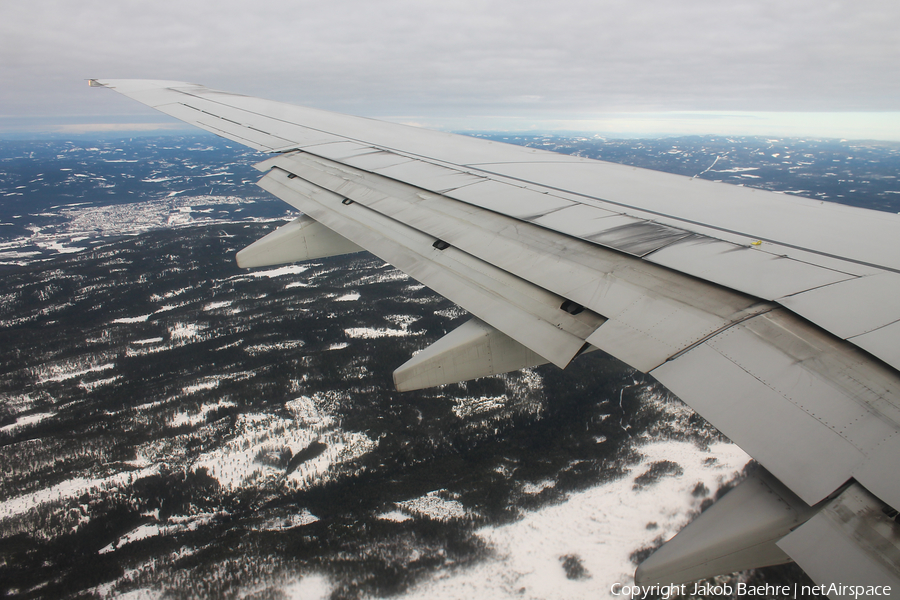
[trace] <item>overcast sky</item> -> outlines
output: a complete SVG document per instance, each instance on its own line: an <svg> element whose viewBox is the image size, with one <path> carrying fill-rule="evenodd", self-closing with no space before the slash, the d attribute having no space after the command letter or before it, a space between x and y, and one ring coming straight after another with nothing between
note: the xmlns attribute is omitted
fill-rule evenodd
<svg viewBox="0 0 900 600"><path fill-rule="evenodd" d="M143 127L163 126L171 120L107 90L87 88L85 78L149 78L191 81L215 88L339 111L447 129L558 129L629 133L754 133L762 135L813 135L900 140L900 3L895 0L545 0L441 0L296 1L280 0L0 0L0 134L13 128L52 129L74 124L82 128L141 123Z"/></svg>

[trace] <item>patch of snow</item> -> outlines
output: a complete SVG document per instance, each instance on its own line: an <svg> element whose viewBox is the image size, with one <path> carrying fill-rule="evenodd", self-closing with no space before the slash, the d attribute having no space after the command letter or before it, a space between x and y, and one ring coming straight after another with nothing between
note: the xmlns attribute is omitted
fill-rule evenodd
<svg viewBox="0 0 900 600"><path fill-rule="evenodd" d="M412 335L420 335L424 332L409 332L407 327L421 318L409 315L388 315L384 319L401 327L400 329L360 327L356 328L348 328L344 330L345 334L349 337L354 338L368 339L386 337L400 337Z"/></svg>
<svg viewBox="0 0 900 600"><path fill-rule="evenodd" d="M400 510L394 510L389 512L383 513L377 516L379 519L386 520L394 522L403 522L413 519L409 515L404 512Z"/></svg>
<svg viewBox="0 0 900 600"><path fill-rule="evenodd" d="M351 338L366 339L370 339L386 337L404 337L412 334L402 329L372 328L358 327L360 328L349 328L344 330L345 334Z"/></svg>
<svg viewBox="0 0 900 600"><path fill-rule="evenodd" d="M555 480L549 479L535 483L527 482L522 487L522 492L526 494L533 495L539 494L541 492L545 489L551 488L555 486Z"/></svg>
<svg viewBox="0 0 900 600"><path fill-rule="evenodd" d="M196 426L204 421L209 413L221 408L235 406L235 403L227 400L221 400L216 403L206 403L202 405L200 411L195 413L180 412L175 414L168 424L172 427L180 427L186 425ZM210 389L216 387L219 381L214 381L215 385L207 387L200 388L200 384L196 385L199 389L194 391L201 389Z"/></svg>
<svg viewBox="0 0 900 600"><path fill-rule="evenodd" d="M699 482L714 491L738 475L750 458L734 444L718 442L705 451L688 442L665 441L651 443L639 448L645 459L635 466L630 476L586 490L572 493L566 501L527 513L518 521L502 526L481 528L476 533L493 548L493 558L467 569L439 571L428 581L420 583L399 598L434 600L466 597L511 599L590 599L615 598L609 589L613 583L632 584L635 566L630 557L634 551L653 545L657 538L668 539L683 527L696 512L703 499L691 494ZM669 475L649 486L634 491L634 480L649 464L664 460L676 462L683 470L682 475ZM559 557L578 555L590 578L568 579ZM648 529L650 522L657 525Z"/></svg>
<svg viewBox="0 0 900 600"><path fill-rule="evenodd" d="M450 319L454 319L467 314L467 311L457 306L452 306L452 307L445 309L434 311L434 314Z"/></svg>
<svg viewBox="0 0 900 600"><path fill-rule="evenodd" d="M7 433L11 433L18 429L34 425L48 418L54 417L56 413L34 413L34 414L18 417L15 423L0 427L0 432Z"/></svg>
<svg viewBox="0 0 900 600"><path fill-rule="evenodd" d="M313 574L304 576L301 580L289 584L281 590L284 596L288 600L328 600L331 596L333 585L325 575Z"/></svg>
<svg viewBox="0 0 900 600"><path fill-rule="evenodd" d="M334 422L333 418L324 410L323 405L329 400L318 394L311 396L302 396L285 403L285 407L294 417L297 421L305 426L323 428L332 426Z"/></svg>
<svg viewBox="0 0 900 600"><path fill-rule="evenodd" d="M201 328L197 323L190 323L178 322L169 327L170 336L176 340L184 340L197 338L200 334Z"/></svg>
<svg viewBox="0 0 900 600"><path fill-rule="evenodd" d="M403 328L404 330L408 329L409 325L421 319L421 317L410 315L388 315L383 318L388 321Z"/></svg>
<svg viewBox="0 0 900 600"><path fill-rule="evenodd" d="M76 253L88 250L84 247L68 247L63 245L63 242L59 241L35 241L37 246L47 250L53 250L61 254Z"/></svg>
<svg viewBox="0 0 900 600"><path fill-rule="evenodd" d="M146 322L152 314L148 314L136 317L132 317L118 318L112 321L113 324L130 324L142 322Z"/></svg>
<svg viewBox="0 0 900 600"><path fill-rule="evenodd" d="M124 593L118 592L113 593L111 589L105 594L98 590L98 592L102 598L113 597L117 600L159 600L164 597L164 592L161 590L149 589L142 589L132 590ZM133 161L122 161L125 162L135 162Z"/></svg>
<svg viewBox="0 0 900 600"><path fill-rule="evenodd" d="M287 419L270 414L239 414L233 428L235 436L220 447L200 456L194 464L194 468L203 468L224 487L232 489L259 485L263 480L283 478L285 483L296 490L327 480L332 469L361 456L374 447L374 442L362 433L328 429L334 422L334 418L309 398L301 398L288 403L288 408L298 415L298 419ZM316 440L326 446L321 454L301 464L286 478L283 469L255 461L256 457L275 448L289 448L296 453L310 446Z"/></svg>
<svg viewBox="0 0 900 600"><path fill-rule="evenodd" d="M329 473L333 468L352 461L369 452L375 447L375 442L363 433L353 432L330 431L321 438L321 442L326 444L325 451L318 456L299 465L297 469L284 479L296 489L302 489L314 484L329 480Z"/></svg>
<svg viewBox="0 0 900 600"><path fill-rule="evenodd" d="M249 346L244 348L244 351L252 356L256 356L265 353L273 351L279 351L290 350L302 347L306 344L302 341L298 340L291 340L291 341L268 343Z"/></svg>
<svg viewBox="0 0 900 600"><path fill-rule="evenodd" d="M207 378L192 385L182 387L182 394L187 395L200 391L218 388L219 380L215 378Z"/></svg>
<svg viewBox="0 0 900 600"><path fill-rule="evenodd" d="M294 275L303 273L309 269L309 265L289 265L281 267L262 271L253 271L232 277L231 279L244 278L250 277L255 278L273 278L288 275Z"/></svg>
<svg viewBox="0 0 900 600"><path fill-rule="evenodd" d="M117 540L102 548L98 552L98 554L105 554L111 552L124 545L137 541L160 535L160 525L155 523L151 524L142 525L124 535Z"/></svg>
<svg viewBox="0 0 900 600"><path fill-rule="evenodd" d="M759 167L733 167L735 168L727 169L715 170L712 172L721 173L737 173L749 171L759 170Z"/></svg>
<svg viewBox="0 0 900 600"><path fill-rule="evenodd" d="M55 382L60 382L81 377L91 373L101 372L105 370L112 369L115 365L114 363L96 364L90 364L95 359L92 358L81 361L68 361L64 363L57 364L40 367L35 369L35 375L39 384Z"/></svg>
<svg viewBox="0 0 900 600"><path fill-rule="evenodd" d="M150 300L154 302L158 302L169 299L182 294L188 291L193 288L188 287L184 287L176 290L171 290L162 294L154 294L150 296Z"/></svg>
<svg viewBox="0 0 900 600"><path fill-rule="evenodd" d="M216 310L222 308L229 307L233 302L231 299L226 301L222 301L214 302L206 304L203 308L204 311L209 311Z"/></svg>
<svg viewBox="0 0 900 600"><path fill-rule="evenodd" d="M111 384L121 379L121 376L117 375L112 377L88 382L83 381L79 382L79 386L86 391L91 392L96 388Z"/></svg>
<svg viewBox="0 0 900 600"><path fill-rule="evenodd" d="M418 498L395 503L402 508L414 515L440 521L448 521L452 519L464 518L470 515L468 510L446 490L436 490Z"/></svg>
<svg viewBox="0 0 900 600"><path fill-rule="evenodd" d="M453 409L454 414L460 418L464 418L486 412L503 407L508 401L507 396L496 396L494 397L468 398L460 398L455 400L455 405Z"/></svg>
<svg viewBox="0 0 900 600"><path fill-rule="evenodd" d="M143 468L151 466L152 462L148 458L142 454L138 454L134 460L126 461L123 463L136 468ZM155 404L160 404L158 403L152 403Z"/></svg>
<svg viewBox="0 0 900 600"><path fill-rule="evenodd" d="M139 526L98 551L98 554L106 554L134 542L162 535L169 535L185 531L193 531L209 523L217 517L224 513L205 513L186 517L172 517L165 523L150 523Z"/></svg>
<svg viewBox="0 0 900 600"><path fill-rule="evenodd" d="M117 488L126 484L130 478L137 479L155 474L157 470L156 465L137 471L129 471L121 472L105 478L97 478L91 479L79 477L70 479L47 488L15 497L0 503L0 519L5 519L23 514L48 502L70 500L92 491Z"/></svg>
<svg viewBox="0 0 900 600"><path fill-rule="evenodd" d="M304 508L300 513L276 519L270 519L261 524L258 530L262 531L285 530L310 524L319 521L319 518L312 514L308 509Z"/></svg>

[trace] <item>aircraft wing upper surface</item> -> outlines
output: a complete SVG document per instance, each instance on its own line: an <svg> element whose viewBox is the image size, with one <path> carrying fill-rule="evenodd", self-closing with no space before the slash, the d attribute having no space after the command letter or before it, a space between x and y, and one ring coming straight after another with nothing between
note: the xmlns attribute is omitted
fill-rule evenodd
<svg viewBox="0 0 900 600"><path fill-rule="evenodd" d="M900 454L900 235L900 216L311 109L222 92L183 82L132 80L91 80L216 134L275 155L256 166L265 174L258 184L300 210L304 215L237 254L240 266L263 266L367 249L469 311L476 318L422 351L393 374L399 390L427 387L550 362L563 368L580 353L598 348L655 377L759 461L767 471L744 482L639 567L637 580L677 582L794 559L821 582L900 585L900 527L893 519L900 507L900 484L892 466ZM820 556L826 544L832 559Z"/></svg>

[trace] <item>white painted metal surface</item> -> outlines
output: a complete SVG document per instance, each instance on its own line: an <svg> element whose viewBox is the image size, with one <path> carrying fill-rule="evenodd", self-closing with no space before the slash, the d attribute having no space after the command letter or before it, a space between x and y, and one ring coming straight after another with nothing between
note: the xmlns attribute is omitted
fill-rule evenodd
<svg viewBox="0 0 900 600"><path fill-rule="evenodd" d="M440 251L434 247L435 238L383 216L357 203L343 204L343 197L305 182L299 178L288 179L286 171L274 169L259 183L262 187L295 206L327 227L387 261L534 351L563 368L584 347L584 338L569 332L592 330L592 325L565 313L559 309L563 299L451 247Z"/></svg>
<svg viewBox="0 0 900 600"><path fill-rule="evenodd" d="M363 251L364 249L337 234L304 214L293 221L281 227L240 251L236 255L236 262L240 268L249 268L284 264Z"/></svg>
<svg viewBox="0 0 900 600"><path fill-rule="evenodd" d="M866 485L878 485L881 499L893 506L900 506L900 485L894 475L894 459L878 451L880 443L897 435L900 430L900 377L896 371L876 361L868 360L861 351L780 309L750 319L724 331L650 373L754 457L810 505L819 502L852 477L861 478Z"/></svg>
<svg viewBox="0 0 900 600"><path fill-rule="evenodd" d="M900 321L894 321L894 322L864 334L849 338L850 341L861 348L880 358L896 368L900 368L900 333Z"/></svg>
<svg viewBox="0 0 900 600"><path fill-rule="evenodd" d="M853 484L807 522L779 542L778 546L789 555L817 582L828 582L828 589L819 591L836 600L844 598L895 597L900 589L900 552L896 543L900 536L900 525L882 510L883 504L857 484ZM855 586L849 592L841 586Z"/></svg>
<svg viewBox="0 0 900 600"><path fill-rule="evenodd" d="M711 229L814 251L822 254L896 270L900 269L900 252L889 250L896 247L896 232L900 222L900 215L860 209L750 188L717 183L599 161L580 162L572 160L544 168L521 162L484 166L484 170L499 175L527 181L616 205L626 214L635 209L670 218L682 228L693 231L695 224Z"/></svg>
<svg viewBox="0 0 900 600"><path fill-rule="evenodd" d="M270 171L259 184L306 213L323 227L383 258L490 324L490 360L484 360L485 342L469 327L436 344L419 362L426 372L450 367L460 376L496 369L495 349L513 366L541 356L562 367L589 343L653 375L749 452L810 506L855 480L874 494L866 510L900 505L900 488L894 466L900 454L900 304L895 301L900 288L900 217L789 196L276 103L183 83L118 80L97 82L210 131L261 150L287 152L261 165ZM816 555L816 545L835 543L845 564L861 570L876 569L880 555L900 564L897 536L873 555L858 538L818 517L789 535L783 548L816 576L828 578L831 562ZM293 257L294 249L255 262ZM835 505L835 515L850 505Z"/></svg>
<svg viewBox="0 0 900 600"><path fill-rule="evenodd" d="M739 571L791 562L791 558L776 545L778 541L815 514L817 510L808 506L761 467L724 496L642 563L635 573L635 582L645 586L656 584L678 584L707 578L723 573Z"/></svg>
<svg viewBox="0 0 900 600"><path fill-rule="evenodd" d="M471 319L419 353L395 371L393 377L396 388L401 392L438 386L545 364L549 361L491 326L477 319Z"/></svg>
<svg viewBox="0 0 900 600"><path fill-rule="evenodd" d="M781 299L781 303L792 311L826 328L844 339L870 332L900 319L898 312L900 305L900 273L883 272L877 275L853 279L814 289Z"/></svg>
<svg viewBox="0 0 900 600"><path fill-rule="evenodd" d="M597 161L325 112L211 90L194 84L132 80L99 81L138 100L224 136L263 150L303 149L339 160L357 155L364 148L374 148L491 179L654 222L653 226L602 233L592 241L639 255L653 256L652 229L657 229L659 248L667 247L662 225L745 246L761 241L760 249L796 262L773 273L779 285L766 285L765 262L752 261L741 265L746 276L740 290L768 300L776 291L795 294L815 287L830 276L813 265L848 274L874 274L886 270L900 271L900 253L895 251L900 216L871 211ZM734 284L730 261L717 252L689 259L669 254L665 264L723 285ZM448 181L430 191L445 191L458 183ZM816 323L832 332L835 320ZM632 244L631 232L649 244ZM892 321L900 320L900 308L895 308ZM878 356L884 360L894 360L891 353ZM679 239L674 230L668 241ZM870 348L881 348L884 344L870 344Z"/></svg>
<svg viewBox="0 0 900 600"><path fill-rule="evenodd" d="M532 220L567 207L584 207L578 203L551 195L531 190L527 188L508 184L489 179L486 179L477 184L446 192L446 196L502 214L515 218ZM597 211L596 216L611 216L617 214L600 209L591 209Z"/></svg>
<svg viewBox="0 0 900 600"><path fill-rule="evenodd" d="M852 278L850 274L773 254L751 245L741 245L699 235L683 238L645 257L651 262L713 282L767 300L775 300L796 292L801 289L809 289Z"/></svg>
<svg viewBox="0 0 900 600"><path fill-rule="evenodd" d="M634 258L575 241L557 233L472 206L468 206L374 174L305 154L290 153L261 163L260 170L275 165L316 185L344 196L394 220L439 239L505 271L610 318L599 330L591 328L571 332L642 371L648 371L694 343L730 324L769 307L753 298L735 293L640 262ZM611 216L600 221L634 220L628 217Z"/></svg>

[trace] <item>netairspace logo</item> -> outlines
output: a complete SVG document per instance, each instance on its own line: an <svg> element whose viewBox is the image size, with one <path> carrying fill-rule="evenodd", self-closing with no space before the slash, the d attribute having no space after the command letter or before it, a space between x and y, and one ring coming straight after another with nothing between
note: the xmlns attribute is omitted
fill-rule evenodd
<svg viewBox="0 0 900 600"><path fill-rule="evenodd" d="M780 586L769 584L755 586L744 583L718 585L694 583L690 595L743 596L766 598L777 596L790 597L796 599L810 595L825 595L832 597L860 599L868 597L891 596L892 586L883 586L847 585L835 583L810 586L797 584ZM615 583L609 588L613 596L644 600L650 596L657 596L664 600L683 595L687 595L689 584L679 584L642 586Z"/></svg>

